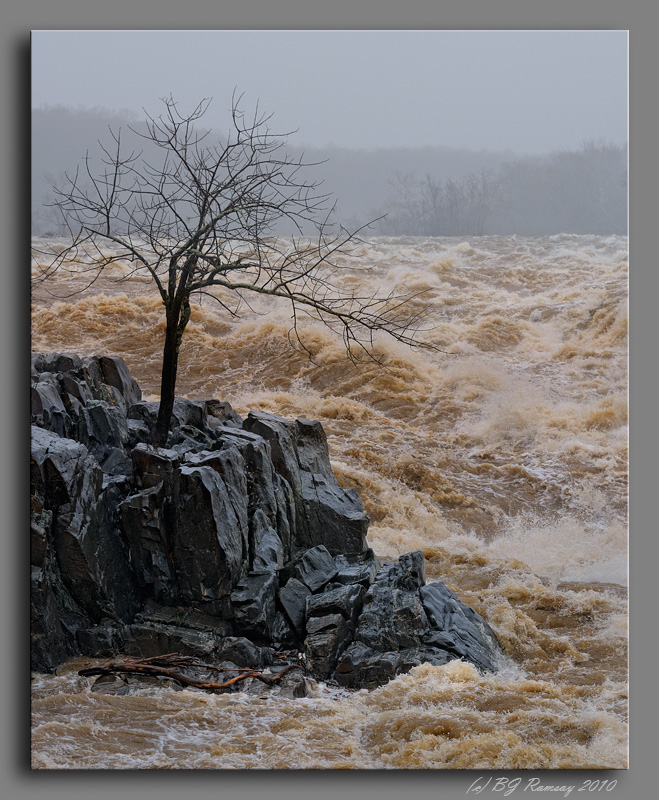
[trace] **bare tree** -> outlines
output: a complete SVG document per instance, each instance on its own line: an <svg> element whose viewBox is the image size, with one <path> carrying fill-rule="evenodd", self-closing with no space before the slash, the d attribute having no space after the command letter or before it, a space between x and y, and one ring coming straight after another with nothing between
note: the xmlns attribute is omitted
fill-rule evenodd
<svg viewBox="0 0 659 800"><path fill-rule="evenodd" d="M349 358L374 357L374 334L382 330L406 344L416 345L425 314L411 297L394 293L360 295L342 285L341 271L359 234L331 224L331 209L317 182L305 180L304 168L311 165L285 154L286 135L270 131L270 117L257 111L249 117L241 110L239 97L233 96L231 134L219 141L198 126L211 101L203 101L190 113L182 113L173 98L165 99L163 114L147 117L144 129L128 128L129 134L140 139L143 150L126 149L123 131L112 129L109 144L101 144L100 168L88 154L83 165L56 190L56 204L72 242L60 252L39 253L46 258L37 280L48 282L55 270L79 269L82 256L94 253L85 268L88 287L116 262L130 262L131 268L124 281L136 273L150 277L163 302L166 324L162 364L160 405L153 443L165 444L173 408L180 345L191 314L191 296L207 295L237 316L253 292L289 301L292 313L291 339L303 347L297 322L303 312L341 333ZM279 238L284 223L290 223L292 237ZM212 293L215 286L232 291L230 302L225 293Z"/></svg>

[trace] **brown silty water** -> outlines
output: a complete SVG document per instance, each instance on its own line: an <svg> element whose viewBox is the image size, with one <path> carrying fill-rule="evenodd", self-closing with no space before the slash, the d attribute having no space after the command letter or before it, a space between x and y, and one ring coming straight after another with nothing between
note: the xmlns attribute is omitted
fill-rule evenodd
<svg viewBox="0 0 659 800"><path fill-rule="evenodd" d="M89 680L76 676L84 660L69 661L56 675L33 677L33 766L40 768L534 768L619 768L627 766L627 238L564 235L544 238L406 239L375 238L363 244L346 265L345 281L356 288L405 286L430 306L433 329L425 336L444 353L408 349L383 337L376 342L385 366L350 364L340 340L312 319L302 322L303 339L312 356L291 350L287 336L291 322L287 309L260 299L236 321L209 300L194 306L181 351L178 393L194 399L224 398L243 414L252 409L321 420L327 432L334 471L342 485L356 487L371 518L369 543L385 559L419 548L425 553L428 580L440 579L488 619L507 653L496 674L482 675L469 664L423 665L374 691L349 692L318 684L312 697L297 700L165 690L133 696L92 695ZM164 323L160 300L146 281L122 279L129 268L118 265L110 276L68 299L56 299L81 287L81 275L62 275L33 293L33 349L123 355L148 400L157 398Z"/></svg>

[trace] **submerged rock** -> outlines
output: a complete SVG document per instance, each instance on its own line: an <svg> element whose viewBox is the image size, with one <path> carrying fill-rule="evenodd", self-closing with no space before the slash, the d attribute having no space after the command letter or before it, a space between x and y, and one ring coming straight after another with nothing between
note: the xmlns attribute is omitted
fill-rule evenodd
<svg viewBox="0 0 659 800"><path fill-rule="evenodd" d="M121 358L36 353L32 360L31 562L32 566L31 628L32 666L37 671L52 671L69 655L157 657L170 652L234 668L274 669L275 649L287 648L278 663L293 664L300 653L312 675L350 687L374 687L424 661L439 665L460 657L487 671L494 669L500 650L495 636L484 620L441 583L426 585L422 553L407 553L392 563L380 563L366 542L368 520L356 491L341 489L331 469L326 436L320 423L252 411L244 422L226 402L177 399L165 448L150 445L159 404L141 401L141 392ZM309 690L309 679L290 673L278 689L299 697ZM98 684L105 691L125 690L132 680ZM268 681L242 687L260 693Z"/></svg>

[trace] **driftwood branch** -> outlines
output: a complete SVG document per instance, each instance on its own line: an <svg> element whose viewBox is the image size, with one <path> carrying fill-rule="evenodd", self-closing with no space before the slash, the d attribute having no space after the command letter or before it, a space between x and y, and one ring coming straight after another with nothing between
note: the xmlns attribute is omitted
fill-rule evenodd
<svg viewBox="0 0 659 800"><path fill-rule="evenodd" d="M240 681L250 678L254 678L270 686L276 685L290 671L303 668L297 664L291 664L272 675L267 675L252 668L225 667L203 663L193 658L172 653L161 656L112 662L107 664L81 669L78 674L84 677L104 676L115 674L137 674L155 677L164 677L172 679L182 684L212 692L224 691ZM184 673L182 669L222 672L232 672L239 673L226 680L218 682L199 679Z"/></svg>

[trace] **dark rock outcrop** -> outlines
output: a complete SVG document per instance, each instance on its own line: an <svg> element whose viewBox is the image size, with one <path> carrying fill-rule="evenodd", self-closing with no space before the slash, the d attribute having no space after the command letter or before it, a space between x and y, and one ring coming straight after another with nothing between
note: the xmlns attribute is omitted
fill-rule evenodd
<svg viewBox="0 0 659 800"><path fill-rule="evenodd" d="M280 665L301 652L312 675L351 687L374 687L424 661L439 665L460 657L485 670L493 670L500 650L495 636L483 619L440 582L426 585L422 553L403 554L395 563L381 564L365 541L368 521L356 491L341 489L331 469L326 437L320 423L252 411L244 422L228 404L215 400L201 403L179 398L175 403L167 448L150 445L159 404L142 401L140 389L121 358L55 353L32 356L31 564L32 667L39 671L52 671L70 654L106 657L121 653L145 659L173 652L210 663L270 670L277 649ZM292 697L306 693L304 678L289 678Z"/></svg>

